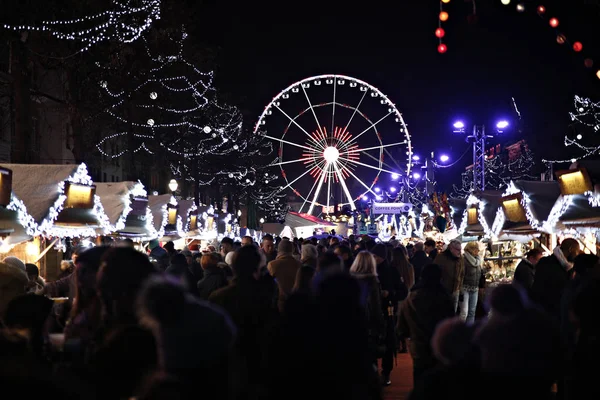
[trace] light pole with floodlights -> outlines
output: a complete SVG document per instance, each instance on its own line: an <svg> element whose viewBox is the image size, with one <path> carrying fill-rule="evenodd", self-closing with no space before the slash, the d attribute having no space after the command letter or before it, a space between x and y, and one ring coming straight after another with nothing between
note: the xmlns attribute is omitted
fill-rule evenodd
<svg viewBox="0 0 600 400"><path fill-rule="evenodd" d="M486 139L494 137L485 133L485 125L474 125L472 133L466 137L466 141L468 142L472 141L473 145L473 190L478 191L485 191L485 171L486 149ZM465 125L462 121L458 121L453 124L455 134L456 133L465 133ZM496 125L496 133L502 133L510 124L504 120L498 122Z"/></svg>

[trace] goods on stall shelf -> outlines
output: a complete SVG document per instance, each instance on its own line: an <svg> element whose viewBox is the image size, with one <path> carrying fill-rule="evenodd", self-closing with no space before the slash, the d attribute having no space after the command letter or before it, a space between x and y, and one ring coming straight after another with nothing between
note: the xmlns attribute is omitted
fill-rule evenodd
<svg viewBox="0 0 600 400"><path fill-rule="evenodd" d="M486 275L486 280L488 283L495 282L511 282L513 278L516 267L526 254L533 246L532 242L523 243L516 241L503 241L501 242L491 242L488 246L485 257L484 268Z"/></svg>

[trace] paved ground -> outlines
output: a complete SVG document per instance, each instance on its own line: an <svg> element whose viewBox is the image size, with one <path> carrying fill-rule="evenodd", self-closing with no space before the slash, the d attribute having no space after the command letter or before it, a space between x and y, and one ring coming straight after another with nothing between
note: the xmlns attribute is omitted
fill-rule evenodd
<svg viewBox="0 0 600 400"><path fill-rule="evenodd" d="M391 385L384 389L384 396L385 400L404 400L408 399L409 394L412 389L412 360L409 354L405 353L397 354L397 365L394 366L391 377Z"/></svg>

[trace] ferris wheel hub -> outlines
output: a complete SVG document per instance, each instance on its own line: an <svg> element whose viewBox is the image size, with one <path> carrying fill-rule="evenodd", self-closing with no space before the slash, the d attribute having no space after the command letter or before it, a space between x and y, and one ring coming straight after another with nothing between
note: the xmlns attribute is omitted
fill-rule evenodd
<svg viewBox="0 0 600 400"><path fill-rule="evenodd" d="M338 149L337 148L333 146L328 146L330 147L326 147L323 153L323 156L326 162L330 164L335 163L338 159L340 154Z"/></svg>

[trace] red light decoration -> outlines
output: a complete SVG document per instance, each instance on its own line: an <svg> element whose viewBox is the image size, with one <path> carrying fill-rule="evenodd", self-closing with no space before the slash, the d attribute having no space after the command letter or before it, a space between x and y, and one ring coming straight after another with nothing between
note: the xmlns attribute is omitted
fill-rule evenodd
<svg viewBox="0 0 600 400"><path fill-rule="evenodd" d="M559 34L559 36L558 34L556 40L558 44L564 44L566 42L566 38L563 34Z"/></svg>
<svg viewBox="0 0 600 400"><path fill-rule="evenodd" d="M581 52L583 48L583 46L581 42L575 42L573 45L573 50L576 52Z"/></svg>
<svg viewBox="0 0 600 400"><path fill-rule="evenodd" d="M540 14L544 14L546 12L546 8L542 5L540 5L539 7L538 5L537 12Z"/></svg>
<svg viewBox="0 0 600 400"><path fill-rule="evenodd" d="M435 31L435 36L438 38L443 38L445 35L445 30L442 28L437 28Z"/></svg>
<svg viewBox="0 0 600 400"><path fill-rule="evenodd" d="M594 64L593 60L588 58L584 60L584 64L586 68L592 68Z"/></svg>
<svg viewBox="0 0 600 400"><path fill-rule="evenodd" d="M438 52L441 54L443 54L447 52L447 46L444 44L442 43L438 45Z"/></svg>
<svg viewBox="0 0 600 400"><path fill-rule="evenodd" d="M559 20L556 18L551 18L549 21L550 26L553 28L557 28L559 25Z"/></svg>
<svg viewBox="0 0 600 400"><path fill-rule="evenodd" d="M449 19L449 15L446 11L442 11L441 13L440 11L439 17L440 21L444 22L448 20Z"/></svg>

